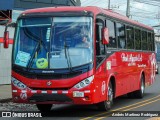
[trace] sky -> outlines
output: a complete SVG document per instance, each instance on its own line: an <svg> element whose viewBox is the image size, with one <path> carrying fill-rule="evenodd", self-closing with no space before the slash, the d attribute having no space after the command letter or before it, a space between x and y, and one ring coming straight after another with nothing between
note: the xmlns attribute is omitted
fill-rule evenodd
<svg viewBox="0 0 160 120"><path fill-rule="evenodd" d="M150 26L154 26L160 24L160 19L158 19L156 18L158 17L160 18L160 0L130 0L130 18L139 22ZM112 10L121 14L126 15L127 1L128 0L110 0L110 4ZM108 8L108 2L109 0L81 0L81 5L84 6L96 6L104 8ZM155 30L156 32L160 32L160 30ZM158 15L159 12L159 17Z"/></svg>

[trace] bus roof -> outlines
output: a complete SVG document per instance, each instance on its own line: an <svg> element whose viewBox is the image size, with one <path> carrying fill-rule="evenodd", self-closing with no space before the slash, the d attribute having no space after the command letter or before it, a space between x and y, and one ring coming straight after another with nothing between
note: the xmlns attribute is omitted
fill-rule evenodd
<svg viewBox="0 0 160 120"><path fill-rule="evenodd" d="M27 10L22 13L22 14L37 13L53 12L66 12L81 11L89 11L93 13L95 15L99 14L101 13L113 18L118 19L125 22L130 23L137 26L145 28L149 30L153 30L153 28L151 27L138 22L130 19L125 16L122 15L118 13L114 12L111 10L101 8L93 6L84 7L80 7L74 6L73 7L69 6L64 6L62 7L52 7L40 8Z"/></svg>

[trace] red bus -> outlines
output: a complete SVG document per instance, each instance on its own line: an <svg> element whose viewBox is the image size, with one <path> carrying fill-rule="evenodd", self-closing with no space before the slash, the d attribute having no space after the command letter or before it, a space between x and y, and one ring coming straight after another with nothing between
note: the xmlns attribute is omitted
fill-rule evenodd
<svg viewBox="0 0 160 120"><path fill-rule="evenodd" d="M126 17L112 11L96 7L52 7L48 8L43 8L24 11L19 17L14 25L16 26L12 58L12 93L13 101L17 103L35 103L40 111L47 111L51 110L52 104L93 104L97 105L99 109L104 110L110 109L113 103L113 99L124 94L137 98L141 98L144 96L145 88L153 83L155 79L155 63L154 32L152 28L137 22L129 19ZM7 32L5 32L5 42L7 39Z"/></svg>

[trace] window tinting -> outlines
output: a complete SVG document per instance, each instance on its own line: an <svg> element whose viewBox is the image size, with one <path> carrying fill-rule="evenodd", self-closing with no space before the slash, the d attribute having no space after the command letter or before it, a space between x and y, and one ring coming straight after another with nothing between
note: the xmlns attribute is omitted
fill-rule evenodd
<svg viewBox="0 0 160 120"><path fill-rule="evenodd" d="M96 34L97 32L96 37L96 45L97 51L97 55L105 55L105 47L102 43L102 29L104 26L104 24L102 20L98 19L97 18L96 29Z"/></svg>
<svg viewBox="0 0 160 120"><path fill-rule="evenodd" d="M154 33L152 33L152 38L151 36L152 41L151 39L152 43L152 51L155 51L155 47L154 38Z"/></svg>
<svg viewBox="0 0 160 120"><path fill-rule="evenodd" d="M147 46L147 32L146 31L142 31L142 50L147 50L148 49Z"/></svg>
<svg viewBox="0 0 160 120"><path fill-rule="evenodd" d="M127 49L134 49L134 31L133 27L126 26L128 27L126 27L127 37Z"/></svg>
<svg viewBox="0 0 160 120"><path fill-rule="evenodd" d="M148 50L151 51L152 51L153 48L152 44L151 33L148 33Z"/></svg>
<svg viewBox="0 0 160 120"><path fill-rule="evenodd" d="M141 50L141 30L137 29L135 29L135 49L137 50Z"/></svg>
<svg viewBox="0 0 160 120"><path fill-rule="evenodd" d="M104 26L104 21L101 19L97 19L96 22L96 66L98 67L104 59L105 57L105 47L102 43L102 29Z"/></svg>
<svg viewBox="0 0 160 120"><path fill-rule="evenodd" d="M126 48L126 44L125 31L125 26L119 23L117 23L116 26L117 33L118 43L118 47L124 49Z"/></svg>

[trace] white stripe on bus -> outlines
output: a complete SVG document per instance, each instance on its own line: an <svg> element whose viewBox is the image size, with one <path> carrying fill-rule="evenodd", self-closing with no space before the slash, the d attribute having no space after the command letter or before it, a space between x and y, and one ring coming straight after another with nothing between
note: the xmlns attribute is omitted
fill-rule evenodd
<svg viewBox="0 0 160 120"><path fill-rule="evenodd" d="M14 93L18 91L16 90L11 91L14 92Z"/></svg>
<svg viewBox="0 0 160 120"><path fill-rule="evenodd" d="M41 93L47 93L47 91L41 91Z"/></svg>
<svg viewBox="0 0 160 120"><path fill-rule="evenodd" d="M52 91L53 94L57 94L59 92L56 91Z"/></svg>
<svg viewBox="0 0 160 120"><path fill-rule="evenodd" d="M90 93L90 90L85 90L84 93Z"/></svg>
<svg viewBox="0 0 160 120"><path fill-rule="evenodd" d="M63 94L67 94L69 92L67 91L62 91Z"/></svg>
<svg viewBox="0 0 160 120"><path fill-rule="evenodd" d="M28 92L25 90L20 91L23 93L24 93Z"/></svg>
<svg viewBox="0 0 160 120"><path fill-rule="evenodd" d="M31 93L37 93L37 91L36 90L32 90Z"/></svg>

